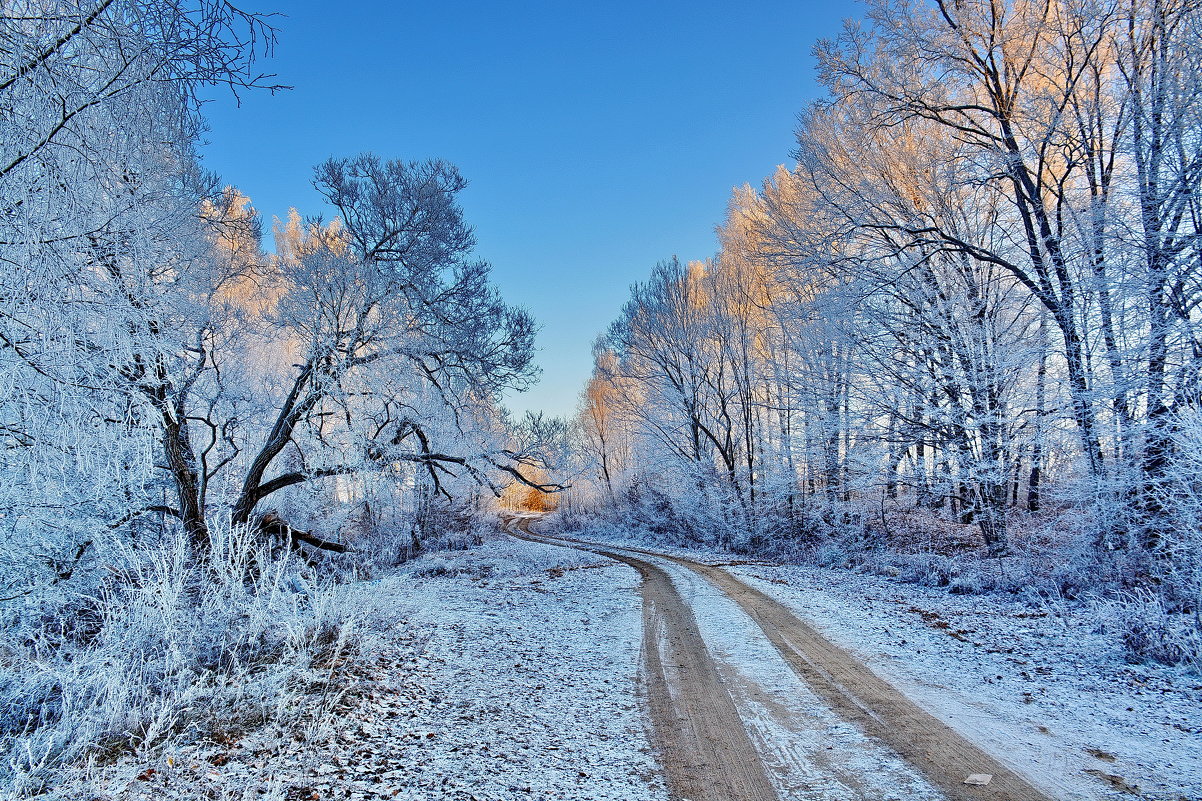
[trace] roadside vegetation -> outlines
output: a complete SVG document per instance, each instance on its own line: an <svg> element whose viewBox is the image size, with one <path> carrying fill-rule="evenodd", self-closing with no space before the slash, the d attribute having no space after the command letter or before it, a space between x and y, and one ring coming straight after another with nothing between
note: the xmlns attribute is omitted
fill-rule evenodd
<svg viewBox="0 0 1202 801"><path fill-rule="evenodd" d="M655 541L870 572L962 593L1007 593L1039 603L1087 604L1129 658L1202 671L1202 15L1195 2L1068 0L1014 3L869 1L865 18L816 50L827 98L801 114L793 163L734 195L712 260L657 264L595 347L595 367L576 420L512 419L500 399L535 382L534 320L498 294L458 199L467 182L452 163L366 154L331 157L312 170L323 208L270 221L272 248L251 200L199 162L203 94L287 91L263 66L275 43L274 18L217 0L12 0L0 8L0 789L16 799L54 793L66 776L265 726L302 733L324 725L377 653L393 612L373 601L372 586L425 551L480 545L500 506L554 512L561 531L634 532ZM457 557L426 565L423 580L469 568ZM546 559L521 574L535 588Z"/></svg>
<svg viewBox="0 0 1202 801"><path fill-rule="evenodd" d="M497 403L501 393L533 382L532 319L499 298L456 198L466 183L454 166L440 161L402 161L369 154L327 160L312 176L333 216L274 220L275 252L265 250L261 222L249 199L204 170L197 158L203 93L287 90L259 69L275 44L273 17L206 0L17 1L0 10L0 506L0 785L17 798L52 791L65 770L259 725L310 725L336 699L378 613L352 588L426 549L478 543L480 520L494 512L495 496L537 464L541 420L513 423Z"/></svg>

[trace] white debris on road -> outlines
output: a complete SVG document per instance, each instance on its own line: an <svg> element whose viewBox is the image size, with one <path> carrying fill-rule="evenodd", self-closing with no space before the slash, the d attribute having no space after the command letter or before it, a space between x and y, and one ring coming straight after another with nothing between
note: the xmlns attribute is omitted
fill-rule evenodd
<svg viewBox="0 0 1202 801"><path fill-rule="evenodd" d="M645 557L667 572L683 598L691 605L701 632L782 801L817 799L844 801L869 798L879 801L936 801L942 794L887 747L872 739L834 713L795 673L761 632L756 623L729 598L698 574L671 561Z"/></svg>

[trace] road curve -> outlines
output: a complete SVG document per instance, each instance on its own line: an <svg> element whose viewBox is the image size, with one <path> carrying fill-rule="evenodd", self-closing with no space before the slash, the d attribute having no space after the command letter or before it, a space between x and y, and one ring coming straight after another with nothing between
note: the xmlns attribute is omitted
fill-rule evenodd
<svg viewBox="0 0 1202 801"><path fill-rule="evenodd" d="M516 520L517 531L506 522L506 530L513 536L535 542L587 550L629 565L640 574L643 605L643 674L655 741L671 797L691 801L780 801L761 760L744 727L734 703L708 653L694 616L663 569L629 554L550 539L529 531L527 520Z"/></svg>
<svg viewBox="0 0 1202 801"><path fill-rule="evenodd" d="M666 775L675 796L691 799L756 799L777 797L707 653L691 611L661 569L633 554L665 559L697 572L735 602L759 627L795 673L836 713L891 749L953 801L1052 801L1051 797L922 708L794 614L788 607L734 577L722 568L679 557L636 548L621 548L571 539L546 537L529 531L528 520L518 520L516 536L547 544L583 549L632 565L644 578L644 646L652 720L664 755ZM717 787L713 779L737 768L737 786ZM992 774L992 780L985 786L963 784L970 774ZM697 694L708 696L714 709L694 709ZM667 692L676 686L689 688L678 694L695 696L692 700ZM747 791L758 781L766 785L759 796ZM728 761L731 756L751 752L742 763ZM693 715L702 715L698 723L685 722ZM696 684L685 684L685 678L699 680ZM672 665L683 665L673 676Z"/></svg>

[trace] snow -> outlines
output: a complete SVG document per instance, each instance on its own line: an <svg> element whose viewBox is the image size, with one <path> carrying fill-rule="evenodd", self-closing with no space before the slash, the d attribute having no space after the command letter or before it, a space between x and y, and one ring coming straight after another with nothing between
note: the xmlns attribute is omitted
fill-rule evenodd
<svg viewBox="0 0 1202 801"><path fill-rule="evenodd" d="M58 789L60 798L135 799L501 799L666 801L667 794L652 751L638 680L642 620L637 575L629 568L581 551L521 541L497 540L471 551L429 555L382 581L358 585L364 627L375 626L340 696L329 691L313 695L309 726L238 734L93 767L89 780ZM1124 663L1097 617L1072 606L1033 607L1012 595L966 596L851 571L743 562L729 567L737 576L787 605L935 715L1065 801L1099 801L1139 796L1156 801L1202 799L1202 680L1183 672ZM912 768L826 708L785 663L739 607L693 571L652 556L692 607L708 648L783 801L798 798L929 799L939 796Z"/></svg>
<svg viewBox="0 0 1202 801"><path fill-rule="evenodd" d="M524 542L494 541L472 551L434 555L415 561L403 572L363 588L375 604L396 609L397 621L385 635L378 655L335 719L306 733L257 732L232 743L211 743L144 763L131 761L96 772L91 789L100 797L128 799L213 798L332 799L510 799L604 801L662 801L666 796L649 742L636 688L642 620L635 572L589 554ZM62 797L78 797L79 788L63 788Z"/></svg>
<svg viewBox="0 0 1202 801"><path fill-rule="evenodd" d="M655 545L652 550L727 566L735 575L782 602L931 712L1002 761L1067 801L1140 797L1168 801L1202 798L1202 678L1183 670L1127 663L1098 609L1085 604L1033 604L1011 594L963 595L849 570L777 565L761 560L731 559L729 554ZM774 656L767 645L750 646L744 625L706 623L717 606L733 606L704 581L685 569L662 563L683 591L692 594L699 623L715 657L729 670L732 659L743 672L765 669ZM632 547L648 547L633 531L608 526L580 538L615 540ZM753 730L761 717L744 701L739 707ZM764 758L770 766L780 761L765 749ZM796 688L776 697L799 698ZM768 688L773 686L763 674L754 677Z"/></svg>
<svg viewBox="0 0 1202 801"><path fill-rule="evenodd" d="M1130 798L1135 787L1143 798L1167 801L1202 798L1202 678L1180 671L1125 663L1096 616L1081 607L1032 607L1012 596L965 596L852 571L794 566L743 565L731 568L736 575L784 603L927 709L1014 769L1027 774L1065 801Z"/></svg>

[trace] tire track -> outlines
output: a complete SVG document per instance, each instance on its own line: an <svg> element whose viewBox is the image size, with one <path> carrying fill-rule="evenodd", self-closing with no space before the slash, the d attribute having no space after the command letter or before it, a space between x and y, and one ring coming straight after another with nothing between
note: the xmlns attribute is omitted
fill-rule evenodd
<svg viewBox="0 0 1202 801"><path fill-rule="evenodd" d="M514 536L534 542L586 550L629 565L640 574L643 603L643 674L655 739L667 783L673 798L690 801L780 801L701 635L695 617L665 571L648 562L625 553L544 538L529 531L525 521L517 521L520 532L506 525L506 530Z"/></svg>
<svg viewBox="0 0 1202 801"><path fill-rule="evenodd" d="M667 557L701 574L731 598L751 617L794 670L834 711L889 747L949 796L958 801L1052 801L1051 797L1034 787L1028 780L993 757L910 700L843 649L826 639L781 603L737 579L725 570L683 559ZM987 786L966 785L963 780L971 774L992 774L992 779Z"/></svg>
<svg viewBox="0 0 1202 801"><path fill-rule="evenodd" d="M785 605L734 577L724 569L688 559L636 548L613 549L584 541L546 537L530 533L526 519L516 523L534 541L588 550L636 566L636 562L660 573L670 587L671 581L658 568L629 555L635 553L666 559L696 572L734 601L756 624L797 675L836 713L891 749L954 801L1052 801L1051 797L1032 785L1028 780L931 715L844 650L821 635ZM992 780L985 786L963 784L967 775L992 774ZM664 714L652 706L653 721ZM722 695L729 703L729 694L722 690Z"/></svg>
<svg viewBox="0 0 1202 801"><path fill-rule="evenodd" d="M668 784L674 797L696 801L777 801L777 795L706 647L693 614L664 571L649 563L617 552L595 552L632 566L642 576L644 676L654 732Z"/></svg>

